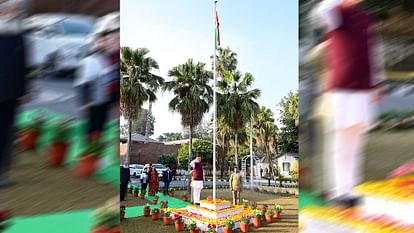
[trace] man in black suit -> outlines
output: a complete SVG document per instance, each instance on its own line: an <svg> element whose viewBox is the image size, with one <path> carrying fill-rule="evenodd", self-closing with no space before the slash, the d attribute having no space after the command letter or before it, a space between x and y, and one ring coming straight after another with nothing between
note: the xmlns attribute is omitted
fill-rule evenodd
<svg viewBox="0 0 414 233"><path fill-rule="evenodd" d="M129 166L127 162L124 162L123 165L120 166L120 200L122 201L126 201L127 191L128 187L128 183L131 181L130 174L130 170Z"/></svg>
<svg viewBox="0 0 414 233"><path fill-rule="evenodd" d="M25 45L23 37L23 28L22 19L25 11L23 1L8 1L0 0L0 188L8 187L11 183L6 176L10 169L11 162L13 135L13 127L16 115L16 109L20 99L24 94L26 69L25 58Z"/></svg>
<svg viewBox="0 0 414 233"><path fill-rule="evenodd" d="M164 170L163 172L162 179L164 183L164 189L163 193L164 195L168 195L168 193L169 185L172 180L173 175L172 170L171 171L169 164L168 166L167 164L165 172Z"/></svg>

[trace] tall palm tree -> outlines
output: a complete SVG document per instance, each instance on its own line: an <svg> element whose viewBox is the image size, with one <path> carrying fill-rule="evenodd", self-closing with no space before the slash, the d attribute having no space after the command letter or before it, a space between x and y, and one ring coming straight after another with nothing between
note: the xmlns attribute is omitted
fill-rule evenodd
<svg viewBox="0 0 414 233"><path fill-rule="evenodd" d="M270 187L270 180L272 180L273 171L272 173L273 165L273 155L277 154L277 128L273 114L271 110L263 106L262 106L256 115L253 123L254 133L256 141L257 147L261 149L264 153L269 162L269 171L268 184Z"/></svg>
<svg viewBox="0 0 414 233"><path fill-rule="evenodd" d="M149 50L145 48L133 49L129 47L121 47L121 76L122 74L120 90L120 110L125 119L128 120L128 142L129 142L126 160L129 161L131 149L132 122L137 119L139 111L143 104L147 101L151 103L155 102L157 98L155 93L164 80L160 77L151 73L153 69L158 69L159 67L157 62L152 58L148 56Z"/></svg>
<svg viewBox="0 0 414 233"><path fill-rule="evenodd" d="M175 96L169 103L170 110L181 113L181 122L184 127L189 127L189 143L188 166L188 173L191 170L190 163L193 158L192 149L193 130L202 120L204 114L207 113L212 102L212 97L213 89L208 85L212 77L212 73L205 70L205 63L199 63L195 64L191 58L185 63L172 68L168 73L168 77L173 77L173 81L166 81L162 87L164 91L172 91ZM190 176L188 182L188 193L191 193L190 180Z"/></svg>
<svg viewBox="0 0 414 233"><path fill-rule="evenodd" d="M230 149L230 140L232 140L233 136L232 131L229 126L225 123L223 117L221 117L217 119L217 144L221 147L220 166L220 173L221 171L220 177L223 178L224 176L224 166L226 158L226 156Z"/></svg>
<svg viewBox="0 0 414 233"><path fill-rule="evenodd" d="M250 120L252 114L258 110L259 106L256 101L262 92L258 89L249 89L252 85L254 81L254 77L250 73L246 73L243 75L238 71L233 72L225 71L224 74L223 79L218 82L217 86L221 93L218 96L218 115L223 118L224 122L231 128L234 134L235 148L235 163L238 168L238 135Z"/></svg>
<svg viewBox="0 0 414 233"><path fill-rule="evenodd" d="M236 71L238 62L237 57L237 53L231 51L229 47L225 48L220 47L217 51L216 60L216 71L218 76L220 77L224 77L224 72L227 71L232 71L230 72ZM211 56L212 60L213 56Z"/></svg>

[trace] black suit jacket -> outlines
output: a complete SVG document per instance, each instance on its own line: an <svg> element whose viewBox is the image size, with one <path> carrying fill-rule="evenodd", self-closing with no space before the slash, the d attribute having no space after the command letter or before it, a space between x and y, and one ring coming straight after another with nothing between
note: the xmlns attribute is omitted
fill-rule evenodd
<svg viewBox="0 0 414 233"><path fill-rule="evenodd" d="M14 100L24 95L26 70L27 69L25 61L26 59L25 49L25 45L23 35L4 35L0 34L0 102Z"/></svg>
<svg viewBox="0 0 414 233"><path fill-rule="evenodd" d="M168 172L167 171L163 171L163 173L162 178L163 182L167 182L168 183L172 181L173 174L172 171Z"/></svg>
<svg viewBox="0 0 414 233"><path fill-rule="evenodd" d="M128 183L130 180L130 171L129 167L127 168L122 167L124 166L120 166L120 177L121 175L120 179L121 183Z"/></svg>

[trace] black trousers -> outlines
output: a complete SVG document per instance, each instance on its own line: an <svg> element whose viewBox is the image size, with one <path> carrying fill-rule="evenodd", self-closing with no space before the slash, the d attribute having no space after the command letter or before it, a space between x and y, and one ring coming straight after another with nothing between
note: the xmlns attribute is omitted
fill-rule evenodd
<svg viewBox="0 0 414 233"><path fill-rule="evenodd" d="M12 147L14 135L13 132L13 128L15 119L17 100L10 100L1 102L0 103L0 179L3 179L5 175L10 169L11 165Z"/></svg>
<svg viewBox="0 0 414 233"><path fill-rule="evenodd" d="M169 188L170 182L164 182L164 187L163 194L166 195L168 194L168 190Z"/></svg>
<svg viewBox="0 0 414 233"><path fill-rule="evenodd" d="M145 194L144 195L146 194L147 184L148 183L142 183L141 186L141 194Z"/></svg>
<svg viewBox="0 0 414 233"><path fill-rule="evenodd" d="M128 186L128 182L124 183L121 183L120 186L120 200L123 201L126 199Z"/></svg>
<svg viewBox="0 0 414 233"><path fill-rule="evenodd" d="M89 119L88 134L90 134L96 132L102 133L105 124L107 119L107 117L109 110L109 104L105 103L99 105L93 106L89 108Z"/></svg>

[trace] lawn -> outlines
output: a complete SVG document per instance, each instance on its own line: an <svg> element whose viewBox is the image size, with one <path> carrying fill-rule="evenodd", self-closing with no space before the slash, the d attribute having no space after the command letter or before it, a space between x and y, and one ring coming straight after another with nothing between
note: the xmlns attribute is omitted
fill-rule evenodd
<svg viewBox="0 0 414 233"><path fill-rule="evenodd" d="M291 233L298 232L298 201L297 197L290 197L286 195L276 195L264 193L259 193L254 191L246 190L242 193L242 198L257 201L260 208L262 204L272 205L276 203L282 205L284 209L280 220L271 224L268 224L258 229L253 229L252 226L250 232L282 232ZM173 226L163 226L160 220L156 222L147 217L138 217L136 218L130 218L121 224L121 231L127 233L171 233L176 231ZM134 197L129 195L126 203L127 207L131 206L142 205L147 203L146 201L142 200L138 197ZM216 192L218 198L230 200L232 199L231 192L227 189L221 189ZM207 190L203 190L201 196L204 200L207 196L212 195L212 190ZM176 196L179 197L185 193L185 191L176 191Z"/></svg>

